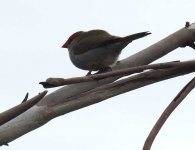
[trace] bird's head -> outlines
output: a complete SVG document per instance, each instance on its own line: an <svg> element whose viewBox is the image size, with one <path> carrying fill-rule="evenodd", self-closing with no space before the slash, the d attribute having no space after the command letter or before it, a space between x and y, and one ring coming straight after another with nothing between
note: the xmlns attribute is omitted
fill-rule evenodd
<svg viewBox="0 0 195 150"><path fill-rule="evenodd" d="M76 32L69 37L67 41L66 41L62 47L63 48L68 48L68 45L76 38L84 31L79 31L77 32Z"/></svg>

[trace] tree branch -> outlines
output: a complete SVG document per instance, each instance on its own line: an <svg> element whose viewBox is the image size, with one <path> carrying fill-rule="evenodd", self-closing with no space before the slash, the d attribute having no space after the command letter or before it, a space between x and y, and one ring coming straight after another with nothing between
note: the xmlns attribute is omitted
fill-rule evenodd
<svg viewBox="0 0 195 150"><path fill-rule="evenodd" d="M195 61L191 61L181 62L176 61L174 62L161 63L155 64L139 66L125 69L122 69L110 72L98 74L90 75L91 76L76 77L67 79L61 78L49 78L45 81L47 82L40 82L43 86L47 88L52 87L62 86L65 85L79 83L92 81L96 80L100 80L106 78L118 76L122 77L130 75L134 73L139 73L145 71L143 70L152 69L162 69L167 68L182 67L186 67L190 65L195 65Z"/></svg>
<svg viewBox="0 0 195 150"><path fill-rule="evenodd" d="M30 108L42 99L47 93L47 91L45 91L41 93L36 96L25 102L23 102L20 104L2 113L0 113L0 126L14 118L18 116ZM25 97L25 99L23 101L27 99L27 97L28 93Z"/></svg>
<svg viewBox="0 0 195 150"><path fill-rule="evenodd" d="M195 65L190 65L192 66L182 67L168 68L149 71L120 80L117 81L112 83L101 86L85 92L76 95L76 94L67 98L59 104L54 102L49 105L49 107L53 107L53 111L57 112L56 115L62 115L70 112L102 101L114 96L127 92L131 91L144 86L152 84L157 82L186 74L193 72L195 72Z"/></svg>
<svg viewBox="0 0 195 150"><path fill-rule="evenodd" d="M149 135L146 140L144 145L143 150L150 150L153 142L158 133L164 124L165 122L171 114L176 108L184 99L190 92L195 86L195 78L193 78L177 95L164 111L152 129Z"/></svg>
<svg viewBox="0 0 195 150"><path fill-rule="evenodd" d="M0 128L0 145L12 141L25 134L43 125L55 117L59 116L77 109L79 109L101 101L113 96L129 91L163 80L180 75L186 74L194 71L195 65L190 68L187 67L183 69L179 67L162 69L145 72L140 74L140 76L134 76L123 79L116 81L120 76L106 78L101 80L97 80L88 82L73 84L63 87L51 93L46 96L38 103L29 109L24 113L4 124ZM195 27L191 25L187 28L183 28L162 40L147 48L121 61L112 67L113 71L121 69L144 65L146 65L167 54L177 48L188 43L195 41ZM145 79L140 77L142 76L147 78ZM153 75L156 74L156 76Z"/></svg>

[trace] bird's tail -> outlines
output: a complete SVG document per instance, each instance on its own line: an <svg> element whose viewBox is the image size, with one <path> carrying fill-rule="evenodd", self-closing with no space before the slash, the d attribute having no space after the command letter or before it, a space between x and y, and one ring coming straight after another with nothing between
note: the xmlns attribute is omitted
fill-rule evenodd
<svg viewBox="0 0 195 150"><path fill-rule="evenodd" d="M123 40L131 42L134 40L144 37L150 34L152 34L148 31L146 32L142 32L130 35L123 38Z"/></svg>

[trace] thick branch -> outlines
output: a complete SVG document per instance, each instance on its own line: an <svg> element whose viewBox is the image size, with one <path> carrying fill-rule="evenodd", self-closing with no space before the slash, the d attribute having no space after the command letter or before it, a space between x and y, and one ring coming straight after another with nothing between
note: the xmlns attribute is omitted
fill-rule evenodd
<svg viewBox="0 0 195 150"><path fill-rule="evenodd" d="M164 124L165 122L171 114L176 108L184 99L190 92L195 86L195 78L193 78L178 94L168 106L164 111L163 113L158 120L154 126L146 140L144 145L143 150L150 150L153 142L158 133Z"/></svg>
<svg viewBox="0 0 195 150"><path fill-rule="evenodd" d="M49 106L49 107L53 107L56 113L56 115L62 115L81 108L100 102L114 96L133 90L147 85L152 84L157 82L186 74L193 72L195 72L195 65L190 65L192 66L184 67L179 67L163 69L149 71L133 76L117 81L116 82L105 85L99 87L83 93L66 98L65 102L62 101L60 104L54 103L50 105Z"/></svg>

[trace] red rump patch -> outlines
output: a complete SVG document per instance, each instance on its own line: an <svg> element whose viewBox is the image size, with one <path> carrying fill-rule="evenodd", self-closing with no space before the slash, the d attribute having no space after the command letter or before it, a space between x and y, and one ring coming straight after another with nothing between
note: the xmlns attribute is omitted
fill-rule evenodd
<svg viewBox="0 0 195 150"><path fill-rule="evenodd" d="M73 39L77 37L80 33L81 31L77 32L75 32L75 33L71 35L62 47L63 48L67 48L70 43L71 43Z"/></svg>

